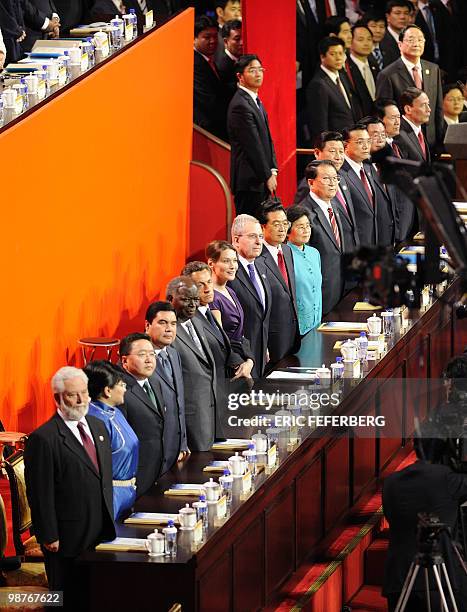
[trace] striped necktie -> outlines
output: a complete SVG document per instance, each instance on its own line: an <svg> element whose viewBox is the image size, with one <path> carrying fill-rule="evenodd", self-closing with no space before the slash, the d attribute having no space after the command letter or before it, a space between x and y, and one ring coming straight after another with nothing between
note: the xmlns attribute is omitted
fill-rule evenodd
<svg viewBox="0 0 467 612"><path fill-rule="evenodd" d="M334 212L331 206L329 206L327 210L328 212L329 219L335 238L337 244L339 248L341 247L341 243L340 238L339 231L335 217Z"/></svg>
<svg viewBox="0 0 467 612"><path fill-rule="evenodd" d="M146 0L138 0L138 4L143 14L146 14L148 9Z"/></svg>

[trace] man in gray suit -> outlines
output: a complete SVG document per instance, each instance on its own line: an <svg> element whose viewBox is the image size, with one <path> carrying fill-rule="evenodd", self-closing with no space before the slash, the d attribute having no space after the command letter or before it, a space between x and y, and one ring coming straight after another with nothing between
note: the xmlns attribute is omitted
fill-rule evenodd
<svg viewBox="0 0 467 612"><path fill-rule="evenodd" d="M145 321L145 332L150 336L156 355L156 368L150 379L155 378L160 385L165 404L163 436L163 457L161 469L161 474L167 472L178 461L184 460L190 453L187 444L183 377L180 357L176 350L171 346L176 338L177 320L175 310L169 302L163 301L158 301L150 304L146 312Z"/></svg>
<svg viewBox="0 0 467 612"><path fill-rule="evenodd" d="M335 200L339 179L334 163L328 160L310 162L305 169L305 173L310 189L309 194L300 204L308 209L312 216L312 234L309 244L319 251L321 258L322 282L322 304L323 314L327 314L335 307L342 297L344 286L344 280L342 255L345 251L345 241L338 206Z"/></svg>
<svg viewBox="0 0 467 612"><path fill-rule="evenodd" d="M185 403L185 416L188 444L192 450L201 451L208 451L214 442L218 431L217 416L216 364L202 326L194 317L199 305L198 285L190 278L186 276L179 276L171 280L167 286L166 297L174 308L177 316L177 336L172 345L180 355L183 376Z"/></svg>
<svg viewBox="0 0 467 612"><path fill-rule="evenodd" d="M443 98L440 71L436 64L420 59L424 51L425 39L422 31L417 26L411 25L403 30L399 37L399 45L401 52L401 58L392 63L379 74L376 87L376 94L377 98L381 97L394 99L398 102L401 112L400 99L403 92L409 88L414 86L424 91L428 97L432 111L426 127L426 135L429 146L432 150L443 141L443 113L442 106Z"/></svg>

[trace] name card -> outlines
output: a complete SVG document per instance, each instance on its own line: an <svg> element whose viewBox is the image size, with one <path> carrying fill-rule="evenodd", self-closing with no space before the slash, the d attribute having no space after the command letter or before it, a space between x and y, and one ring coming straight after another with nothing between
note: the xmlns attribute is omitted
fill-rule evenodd
<svg viewBox="0 0 467 612"><path fill-rule="evenodd" d="M216 518L221 519L225 517L227 512L227 498L224 494L216 503Z"/></svg>
<svg viewBox="0 0 467 612"><path fill-rule="evenodd" d="M267 467L274 467L276 463L277 457L277 447L278 446L274 445L268 450L267 455Z"/></svg>
<svg viewBox="0 0 467 612"><path fill-rule="evenodd" d="M104 58L108 56L110 52L110 48L108 39L104 41L103 41L101 46L100 49L102 53L102 57Z"/></svg>
<svg viewBox="0 0 467 612"><path fill-rule="evenodd" d="M132 23L128 23L128 20L124 20L126 21L125 25L125 29L124 38L127 43L133 39L133 25Z"/></svg>
<svg viewBox="0 0 467 612"><path fill-rule="evenodd" d="M38 100L42 100L45 98L46 94L46 84L44 80L40 80L38 84L37 93Z"/></svg>
<svg viewBox="0 0 467 612"><path fill-rule="evenodd" d="M154 15L153 10L150 10L146 13L145 18L145 25L146 29L152 28L154 24Z"/></svg>
<svg viewBox="0 0 467 612"><path fill-rule="evenodd" d="M24 100L22 95L18 95L16 98L15 105L15 112L16 114L20 114L23 110L23 108Z"/></svg>
<svg viewBox="0 0 467 612"><path fill-rule="evenodd" d="M247 493L251 490L252 482L252 476L251 471L248 470L242 477L242 493Z"/></svg>
<svg viewBox="0 0 467 612"><path fill-rule="evenodd" d="M194 528L193 533L193 541L195 544L199 544L202 540L203 536L203 524L202 519L198 520Z"/></svg>
<svg viewBox="0 0 467 612"><path fill-rule="evenodd" d="M83 53L81 57L80 67L82 72L86 71L88 69L89 65L89 58L87 53Z"/></svg>

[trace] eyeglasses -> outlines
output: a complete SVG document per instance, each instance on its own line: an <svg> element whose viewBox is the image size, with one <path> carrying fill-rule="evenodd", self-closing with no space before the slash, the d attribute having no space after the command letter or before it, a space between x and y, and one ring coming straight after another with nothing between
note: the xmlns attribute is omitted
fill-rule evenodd
<svg viewBox="0 0 467 612"><path fill-rule="evenodd" d="M323 183L328 184L339 183L340 181L340 177L338 176L332 177L328 176L327 176L320 177Z"/></svg>
<svg viewBox="0 0 467 612"><path fill-rule="evenodd" d="M294 228L295 229L299 231L306 231L310 229L311 229L311 225L308 223L306 224L295 225Z"/></svg>
<svg viewBox="0 0 467 612"><path fill-rule="evenodd" d="M248 68L247 71L250 74L260 74L264 73L266 69L262 67L256 67L258 68L253 67L252 68Z"/></svg>
<svg viewBox="0 0 467 612"><path fill-rule="evenodd" d="M372 133L374 134L370 137L374 140L385 140L386 136L385 132L375 132L377 133Z"/></svg>
<svg viewBox="0 0 467 612"><path fill-rule="evenodd" d="M137 357L140 359L144 359L147 357L154 358L155 360L156 356L156 355L155 351L151 351L150 350L146 351L139 351L138 353L132 354L131 353L129 354Z"/></svg>
<svg viewBox="0 0 467 612"><path fill-rule="evenodd" d="M447 97L446 100L450 102L463 102L464 100L465 99L461 96L458 96L454 97Z"/></svg>
<svg viewBox="0 0 467 612"><path fill-rule="evenodd" d="M123 388L124 389L128 388L127 387L127 384L125 382L121 381L120 381L118 382L117 382L115 386L119 386Z"/></svg>
<svg viewBox="0 0 467 612"><path fill-rule="evenodd" d="M425 43L425 38L420 37L420 38L409 37L409 38L404 39L404 41L402 41L412 45L415 44L419 43L421 44Z"/></svg>
<svg viewBox="0 0 467 612"><path fill-rule="evenodd" d="M274 221L269 224L274 228L277 229L283 228L288 229L290 226L291 225L289 221Z"/></svg>

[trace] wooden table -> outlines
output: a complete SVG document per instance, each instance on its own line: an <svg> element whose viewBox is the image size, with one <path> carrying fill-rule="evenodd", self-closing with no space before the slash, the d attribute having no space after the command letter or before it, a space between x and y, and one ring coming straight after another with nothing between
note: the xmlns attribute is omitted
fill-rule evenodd
<svg viewBox="0 0 467 612"><path fill-rule="evenodd" d="M253 492L243 501L235 494L230 517L219 528L211 523L204 544L193 551L189 534L180 532L177 557L172 560L164 557L152 559L143 553L87 553L81 556L81 566L89 578L89 610L112 609L167 610L175 603L181 603L183 610L197 610L201 612L254 611L272 602L279 588L295 569L316 550L325 535L346 515L361 496L374 488L377 480L391 460L402 449L412 431L414 404L423 418L433 401L433 394L428 393L428 378L439 378L450 356L463 351L465 339L465 323L454 318L452 305L458 297L458 285L455 281L427 311L410 313L414 323L404 335L395 337L393 346L360 382L348 381L343 390L342 401L333 413L343 415L385 415L393 428L388 436L336 434L334 429L321 430L319 436L302 429L303 441L291 452L282 454L280 464L267 475L263 471L256 479ZM202 470L212 459L228 459L229 452L192 453L188 461L162 477L155 488L137 502L137 511L174 512L195 498L165 498L163 493L173 482L202 483L210 478ZM336 340L349 336L311 332L304 340L298 356L287 360L286 365L317 366L333 362L337 353L332 348ZM344 299L328 320L365 321L371 313L353 312L352 307L356 299L354 295ZM132 526L118 525L118 535L130 537L145 537L153 529L148 526ZM420 379L414 387L410 379ZM292 389L288 383L280 388ZM264 406L256 409L264 414Z"/></svg>

